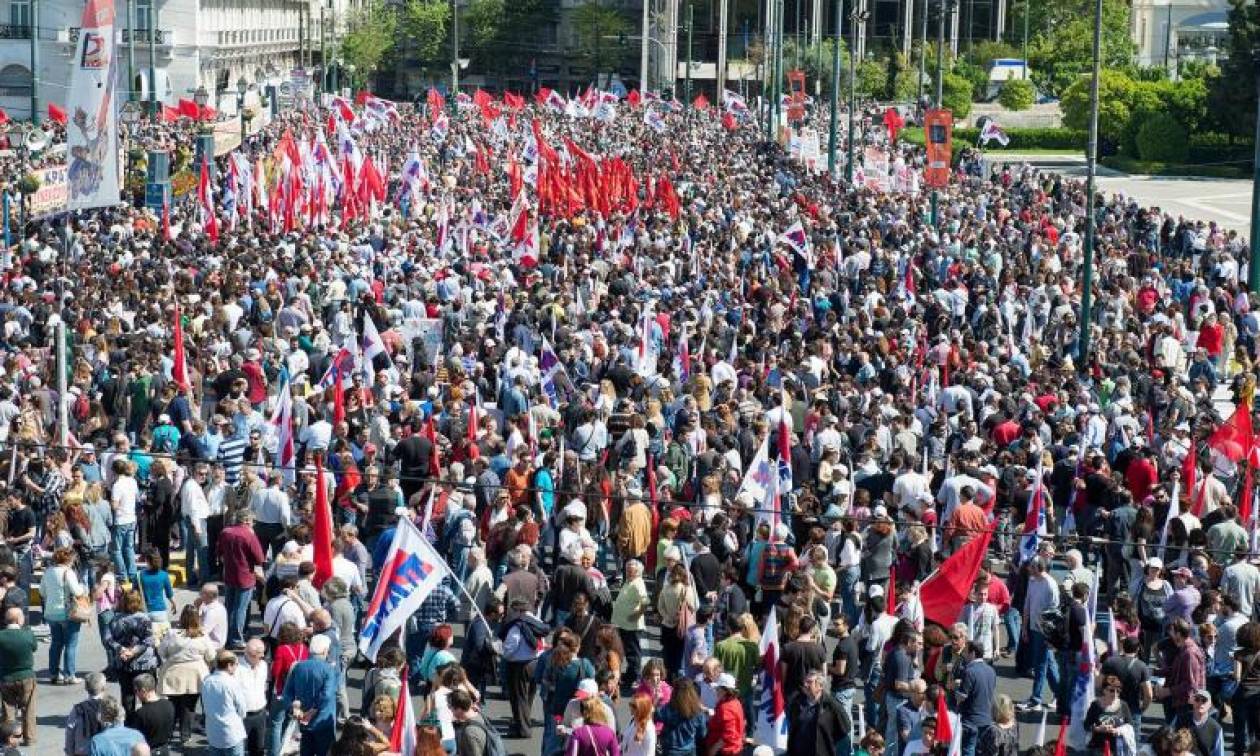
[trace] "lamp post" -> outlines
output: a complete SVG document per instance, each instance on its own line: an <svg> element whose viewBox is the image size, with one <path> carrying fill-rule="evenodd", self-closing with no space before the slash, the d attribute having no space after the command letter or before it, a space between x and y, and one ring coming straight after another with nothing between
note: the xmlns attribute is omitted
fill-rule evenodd
<svg viewBox="0 0 1260 756"><path fill-rule="evenodd" d="M248 83L243 76L237 80L238 104L238 113L240 120L240 138L241 136L240 149L244 150L247 135L245 109L244 105L245 101L245 97L248 87Z"/></svg>
<svg viewBox="0 0 1260 756"><path fill-rule="evenodd" d="M846 164L845 173L846 183L852 187L855 156L855 140L854 136L855 124L856 96L856 68L858 61L856 54L857 44L858 26L867 20L869 13L865 11L857 11L856 4L851 17L848 78L849 82L846 149Z"/></svg>
<svg viewBox="0 0 1260 756"><path fill-rule="evenodd" d="M690 102L692 95L692 69L694 17L694 3L689 2L687 8L687 66L685 78L685 99Z"/></svg>
<svg viewBox="0 0 1260 756"><path fill-rule="evenodd" d="M1255 150L1253 160L1253 189L1251 211L1251 225L1250 236L1251 254L1248 269L1248 290L1253 293L1260 292L1260 44L1252 49L1253 60L1256 68L1257 113Z"/></svg>
<svg viewBox="0 0 1260 756"><path fill-rule="evenodd" d="M1102 0L1095 0L1094 15L1092 77L1090 91L1090 109L1088 139L1085 222L1082 295L1080 317L1080 326L1077 355L1077 369L1083 373L1087 372L1090 350L1092 290L1095 235L1095 186L1098 140L1099 96L1101 69Z"/></svg>
<svg viewBox="0 0 1260 756"><path fill-rule="evenodd" d="M161 118L161 110L158 104L156 70L156 29L158 22L158 6L156 2L151 2L148 15L148 46L150 113L153 123L159 123Z"/></svg>
<svg viewBox="0 0 1260 756"><path fill-rule="evenodd" d="M1022 79L1027 81L1028 77L1027 65L1028 57L1029 18L1031 0L1024 0L1023 27L1022 52Z"/></svg>
<svg viewBox="0 0 1260 756"><path fill-rule="evenodd" d="M30 37L31 90L30 102L31 112L31 122L33 126L38 123L38 100L39 74L38 41L40 24L39 13L39 0L32 0L31 4Z"/></svg>
<svg viewBox="0 0 1260 756"><path fill-rule="evenodd" d="M833 181L837 175L838 106L840 79L840 47L842 36L843 0L836 0L835 9L835 29L832 59L833 71L831 86L831 93L828 153L828 171Z"/></svg>
<svg viewBox="0 0 1260 756"><path fill-rule="evenodd" d="M924 89L926 74L926 48L928 20L930 6L928 0L924 0L922 10L920 29L920 39L918 69L918 80L916 102L916 111L919 115L921 124L924 110L923 105Z"/></svg>

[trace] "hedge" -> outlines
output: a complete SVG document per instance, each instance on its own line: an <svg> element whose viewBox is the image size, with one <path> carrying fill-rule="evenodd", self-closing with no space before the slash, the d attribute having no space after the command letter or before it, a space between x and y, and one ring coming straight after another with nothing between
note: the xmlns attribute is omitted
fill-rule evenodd
<svg viewBox="0 0 1260 756"><path fill-rule="evenodd" d="M1157 113L1144 121L1138 130L1136 137L1137 152L1143 161L1183 164L1187 161L1189 145L1186 129L1172 116L1166 113Z"/></svg>
<svg viewBox="0 0 1260 756"><path fill-rule="evenodd" d="M1010 128L1004 130L1011 142L1005 147L1001 147L994 142L989 142L988 149L1004 149L1010 151L1017 151L1023 149L1077 149L1084 150L1087 142L1086 132L1062 128ZM979 128L954 128L953 133L954 143L959 146L976 144L979 136ZM901 132L901 137L914 144L922 145L924 141L922 128L907 128Z"/></svg>
<svg viewBox="0 0 1260 756"><path fill-rule="evenodd" d="M1137 160L1126 156L1112 155L1101 159L1104 166L1127 173L1168 176L1179 176L1236 179L1251 178L1250 167L1237 165L1187 164L1177 164Z"/></svg>

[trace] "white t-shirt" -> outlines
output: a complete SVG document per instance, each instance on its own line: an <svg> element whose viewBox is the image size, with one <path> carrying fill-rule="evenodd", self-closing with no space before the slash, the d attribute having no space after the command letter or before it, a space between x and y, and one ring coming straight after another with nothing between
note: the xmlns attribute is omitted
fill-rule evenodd
<svg viewBox="0 0 1260 756"><path fill-rule="evenodd" d="M270 637L277 638L280 628L287 622L292 622L300 628L306 628L306 619L304 613L296 601L284 595L280 595L270 600L264 610L263 624L267 629L267 633Z"/></svg>
<svg viewBox="0 0 1260 756"><path fill-rule="evenodd" d="M137 523L136 508L138 497L138 488L135 478L130 476L120 476L114 483L111 489L111 501L115 515L115 525L130 525Z"/></svg>

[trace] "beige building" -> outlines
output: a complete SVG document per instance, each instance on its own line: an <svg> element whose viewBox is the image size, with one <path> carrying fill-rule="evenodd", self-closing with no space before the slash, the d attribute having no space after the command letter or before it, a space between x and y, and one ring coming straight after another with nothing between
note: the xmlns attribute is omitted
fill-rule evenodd
<svg viewBox="0 0 1260 756"><path fill-rule="evenodd" d="M1180 63L1191 60L1215 61L1227 45L1229 0L1133 0L1131 18L1133 39L1137 47L1137 64L1144 66L1166 66L1175 73Z"/></svg>

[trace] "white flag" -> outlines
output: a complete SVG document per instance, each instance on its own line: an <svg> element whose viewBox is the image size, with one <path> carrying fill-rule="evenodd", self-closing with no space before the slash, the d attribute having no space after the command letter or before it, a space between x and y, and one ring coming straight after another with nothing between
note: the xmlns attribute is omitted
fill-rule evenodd
<svg viewBox="0 0 1260 756"><path fill-rule="evenodd" d="M444 561L433 549L409 518L401 518L383 565L379 570L380 576L365 618L365 623L360 635L359 649L368 659L375 661L380 646L414 614L429 595L450 573Z"/></svg>

